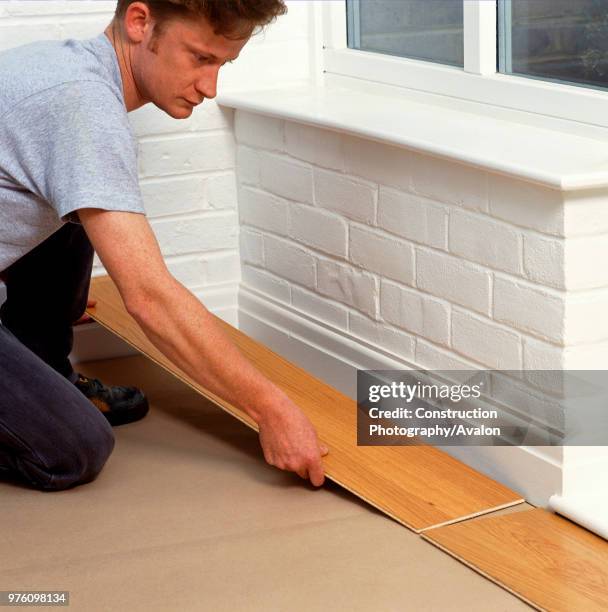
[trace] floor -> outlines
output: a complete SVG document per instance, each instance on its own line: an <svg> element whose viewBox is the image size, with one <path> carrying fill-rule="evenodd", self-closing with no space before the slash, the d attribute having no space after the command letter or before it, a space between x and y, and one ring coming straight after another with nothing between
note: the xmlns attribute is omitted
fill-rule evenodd
<svg viewBox="0 0 608 612"><path fill-rule="evenodd" d="M116 448L103 471L95 482L63 492L43 493L8 482L0 482L0 589L70 590L70 609L92 611L181 610L245 611L264 610L447 610L474 612L530 610L528 605L330 482L317 491L293 475L265 465L255 433L148 360L140 356L83 364L77 369L111 384L136 384L147 392L152 405L149 415L140 422L116 428ZM530 509L525 503L503 512Z"/></svg>

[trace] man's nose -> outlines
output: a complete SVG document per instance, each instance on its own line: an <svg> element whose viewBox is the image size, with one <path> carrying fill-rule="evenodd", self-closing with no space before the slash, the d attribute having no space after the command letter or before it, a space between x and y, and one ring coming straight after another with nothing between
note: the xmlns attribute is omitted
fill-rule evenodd
<svg viewBox="0 0 608 612"><path fill-rule="evenodd" d="M208 66L201 74L195 84L195 88L199 94L200 94L205 98L215 98L217 93L217 84L219 69L220 67Z"/></svg>

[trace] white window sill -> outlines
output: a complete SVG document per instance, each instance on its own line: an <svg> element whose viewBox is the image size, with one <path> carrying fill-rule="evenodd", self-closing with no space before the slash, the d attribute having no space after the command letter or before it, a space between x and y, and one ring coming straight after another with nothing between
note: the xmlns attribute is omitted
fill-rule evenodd
<svg viewBox="0 0 608 612"><path fill-rule="evenodd" d="M533 116L522 122L496 117L504 111L487 106L481 113L462 109L463 104L453 99L444 100L439 104L433 104L416 92L398 94L361 91L360 87L333 86L329 87L307 85L285 88L231 92L219 95L217 100L220 105L343 132L449 159L563 191L608 187L608 141L603 130L598 129L598 136L593 138L546 127L540 119L535 126Z"/></svg>

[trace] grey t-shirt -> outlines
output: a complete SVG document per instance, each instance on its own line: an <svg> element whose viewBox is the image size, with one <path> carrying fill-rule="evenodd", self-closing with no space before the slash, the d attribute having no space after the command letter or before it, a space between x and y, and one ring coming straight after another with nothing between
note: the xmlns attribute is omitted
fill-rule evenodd
<svg viewBox="0 0 608 612"><path fill-rule="evenodd" d="M6 268L69 221L78 222L75 210L88 208L145 213L137 178L137 144L128 121L119 67L115 51L105 33L85 41L38 42L0 53L0 272Z"/></svg>

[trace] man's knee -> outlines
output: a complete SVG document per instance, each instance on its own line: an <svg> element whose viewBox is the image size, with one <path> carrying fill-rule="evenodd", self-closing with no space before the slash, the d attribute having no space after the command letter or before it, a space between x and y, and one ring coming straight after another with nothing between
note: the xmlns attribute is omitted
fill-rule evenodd
<svg viewBox="0 0 608 612"><path fill-rule="evenodd" d="M75 435L73 431L67 439L57 441L61 446L53 458L48 458L44 466L37 466L29 471L30 482L37 488L47 491L56 491L66 489L93 481L101 471L113 450L115 442L114 435L109 423L100 415L99 423Z"/></svg>

